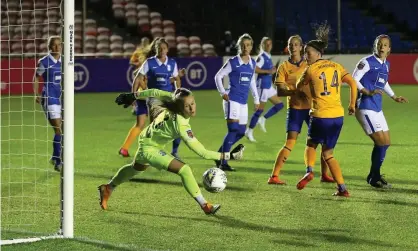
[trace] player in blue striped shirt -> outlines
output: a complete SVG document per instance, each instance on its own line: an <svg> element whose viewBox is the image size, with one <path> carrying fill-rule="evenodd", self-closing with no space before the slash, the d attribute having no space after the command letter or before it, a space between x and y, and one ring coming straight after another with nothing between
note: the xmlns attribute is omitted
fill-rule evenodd
<svg viewBox="0 0 418 251"><path fill-rule="evenodd" d="M259 54L256 61L257 85L258 90L258 94L260 98L260 104L258 108L254 113L250 121L249 127L246 132L246 135L250 141L255 142L253 134L253 129L258 123L263 131L266 132L265 124L265 120L271 117L283 109L284 105L280 99L277 95L277 90L272 84L272 75L277 71L273 64L270 53L272 49L272 40L268 37L263 37L260 44ZM269 100L273 105L267 112L264 116L260 117L264 111L265 103Z"/></svg>
<svg viewBox="0 0 418 251"><path fill-rule="evenodd" d="M401 103L407 103L407 99L401 96L396 96L389 84L388 80L390 65L387 59L391 49L391 41L389 36L385 35L379 35L375 40L373 46L373 54L361 59L354 71L353 76L356 81L359 92L357 100L356 118L365 132L374 142L374 147L371 156L371 166L367 181L371 186L379 188L390 188L391 186L382 176L380 172L387 150L390 144L390 138L388 126L382 110L382 94L384 92L396 102Z"/></svg>
<svg viewBox="0 0 418 251"><path fill-rule="evenodd" d="M256 64L255 60L251 58L250 54L253 46L253 40L249 34L244 34L239 37L237 44L238 55L231 57L218 72L215 77L216 86L223 100L223 105L225 117L227 124L228 132L224 139L223 143L218 152L225 152L230 151L231 147L242 138L245 134L248 118L248 110L247 101L250 88L254 99L255 109L258 109L259 103L259 97L257 91L255 76L255 72ZM227 160L216 161L216 166L225 171L236 171L228 164ZM228 75L229 77L229 85L227 89L224 88L223 83L223 78Z"/></svg>
<svg viewBox="0 0 418 251"><path fill-rule="evenodd" d="M50 161L56 171L60 171L62 167L61 154L61 144L62 136L61 127L62 123L61 110L61 95L62 91L61 84L61 48L62 50L61 39L59 36L51 36L48 40L48 44L49 54L40 59L38 62L33 84L35 97L36 102L41 104L48 120L54 130L53 147L53 152ZM39 95L39 81L44 83L41 93Z"/></svg>

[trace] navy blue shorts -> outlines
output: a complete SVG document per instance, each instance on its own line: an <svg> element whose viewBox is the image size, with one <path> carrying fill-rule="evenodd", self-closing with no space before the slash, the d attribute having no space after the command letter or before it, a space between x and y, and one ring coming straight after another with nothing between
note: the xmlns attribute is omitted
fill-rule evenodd
<svg viewBox="0 0 418 251"><path fill-rule="evenodd" d="M308 131L308 135L314 143L324 145L328 148L334 148L336 144L340 134L343 124L343 117L333 118L321 118L311 117Z"/></svg>
<svg viewBox="0 0 418 251"><path fill-rule="evenodd" d="M301 129L304 121L309 127L310 114L309 116L310 109L299 109L289 108L287 111L287 116L286 127L287 132L291 131L295 131L299 133L301 132Z"/></svg>
<svg viewBox="0 0 418 251"><path fill-rule="evenodd" d="M138 117L139 115L148 114L148 109L146 103L146 101L144 100L136 100L136 102L135 113Z"/></svg>

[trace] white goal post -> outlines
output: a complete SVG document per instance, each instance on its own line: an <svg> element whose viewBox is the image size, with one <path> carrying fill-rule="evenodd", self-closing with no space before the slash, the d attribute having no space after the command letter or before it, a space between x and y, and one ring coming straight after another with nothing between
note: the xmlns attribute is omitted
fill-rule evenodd
<svg viewBox="0 0 418 251"><path fill-rule="evenodd" d="M63 64L64 86L64 108L63 133L64 137L63 152L63 162L64 162L62 178L63 183L62 204L62 233L65 238L73 238L74 234L74 221L73 217L74 201L74 63L75 57L74 50L75 46L74 5L74 0L64 0L64 60Z"/></svg>
<svg viewBox="0 0 418 251"><path fill-rule="evenodd" d="M24 82L24 71L34 72L36 65L32 62L28 67L26 56L31 53L23 53L27 42L21 31L21 55L16 54L11 44L19 44L14 37L8 36L6 32L2 32L2 67L1 126L1 189L6 191L1 191L1 246L6 245L33 242L49 239L64 238L74 238L74 92L75 29L74 22L74 0L57 0L60 2L61 22L57 21L61 31L63 44L61 85L62 91L61 99L62 109L62 155L63 165L60 174L56 173L53 167L47 165L51 147L45 147L39 150L39 145L48 146L52 141L37 138L37 132L42 130L42 135L48 135L53 131L41 112L38 104L34 104L34 96L24 91L29 81ZM18 34L17 29L22 30L24 25L23 16L24 12L31 12L34 20L36 10L47 16L43 21L49 20L48 14L49 8L48 0L44 8L36 7L38 0L1 0L2 21L1 29L13 30L13 34ZM20 96L12 93L10 85L19 85L22 92ZM44 230L42 221L49 216L54 223ZM37 23L25 24L35 27L49 26L49 24ZM34 61L43 56L35 48ZM3 42L9 46L9 53L5 56ZM22 75L18 84L14 75L17 71ZM12 14L21 21L9 21ZM15 144L21 145L21 151L15 151ZM32 117L32 121L25 120L25 113ZM25 4L32 5L33 9L24 9ZM41 38L35 36L32 40L36 46L36 40ZM12 13L8 13L9 5L13 7ZM45 120L42 125L37 124L41 119ZM16 117L21 124L16 125ZM8 41L4 40L3 35L8 37ZM41 211L46 213L35 215ZM12 62L22 66L17 67ZM3 76L8 76L7 81ZM33 165L28 159L32 159Z"/></svg>

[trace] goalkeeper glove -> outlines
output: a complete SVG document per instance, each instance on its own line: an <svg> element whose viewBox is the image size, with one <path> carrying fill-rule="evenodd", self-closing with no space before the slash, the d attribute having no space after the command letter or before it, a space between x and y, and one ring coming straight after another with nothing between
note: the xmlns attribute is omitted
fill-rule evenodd
<svg viewBox="0 0 418 251"><path fill-rule="evenodd" d="M243 157L243 153L245 148L244 145L240 144L234 148L231 152L228 152L224 153L224 159L227 160L241 160Z"/></svg>
<svg viewBox="0 0 418 251"><path fill-rule="evenodd" d="M126 108L132 105L132 103L136 100L135 95L134 93L121 93L123 94L119 94L115 101L118 105L123 105L124 108Z"/></svg>

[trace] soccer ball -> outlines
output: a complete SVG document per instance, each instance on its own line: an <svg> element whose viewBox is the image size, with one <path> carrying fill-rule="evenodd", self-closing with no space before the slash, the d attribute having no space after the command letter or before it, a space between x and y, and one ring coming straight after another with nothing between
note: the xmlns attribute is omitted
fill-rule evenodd
<svg viewBox="0 0 418 251"><path fill-rule="evenodd" d="M203 175L203 185L205 189L209 192L214 193L218 193L224 190L226 186L227 182L227 180L226 173L222 170L218 168L213 167L205 171Z"/></svg>

